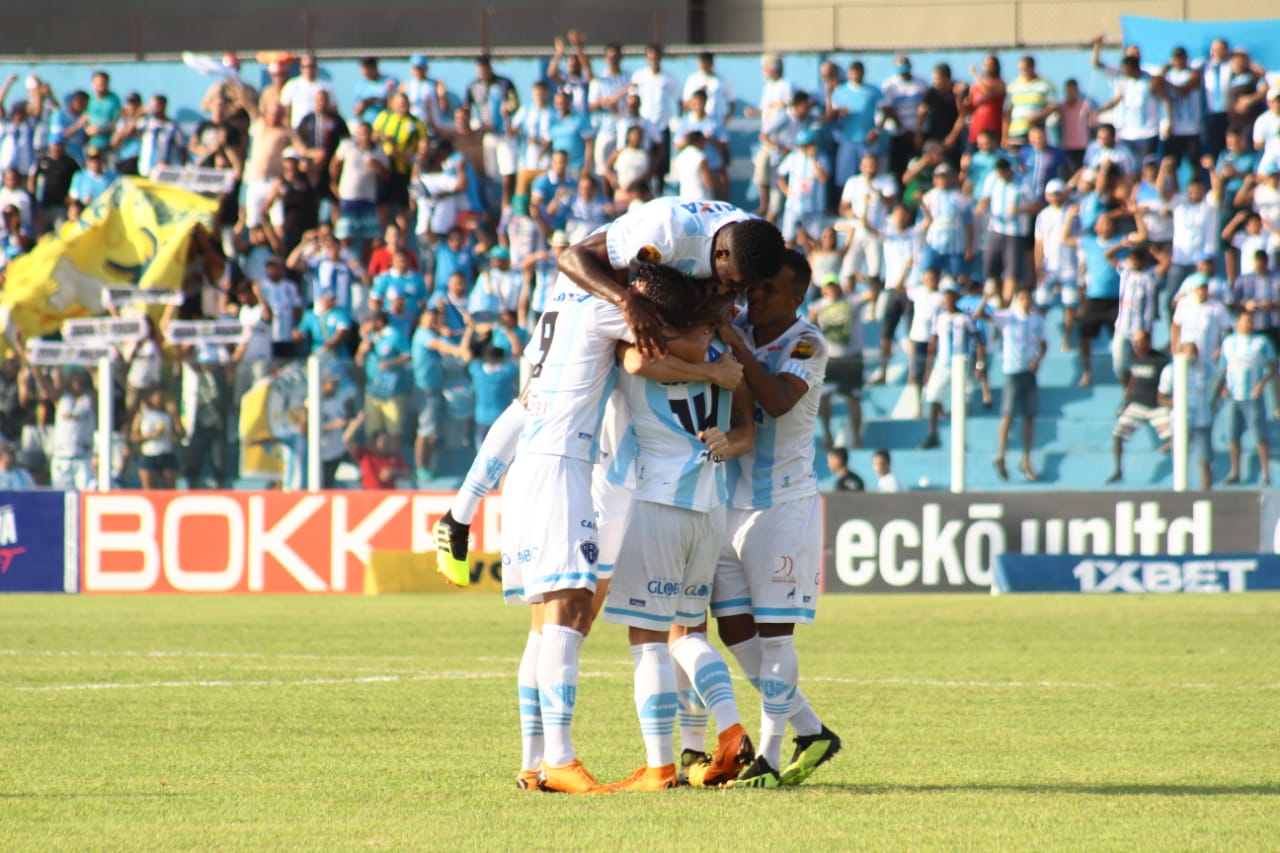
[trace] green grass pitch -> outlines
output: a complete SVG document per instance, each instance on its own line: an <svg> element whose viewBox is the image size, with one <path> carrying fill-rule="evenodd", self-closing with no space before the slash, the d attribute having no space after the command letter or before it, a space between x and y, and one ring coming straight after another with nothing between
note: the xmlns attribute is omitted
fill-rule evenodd
<svg viewBox="0 0 1280 853"><path fill-rule="evenodd" d="M527 624L527 612L487 597L460 594L366 598L182 598L0 597L0 848L7 850L782 850L1275 849L1280 840L1280 595L1141 597L824 596L817 626L799 632L803 686L822 718L845 739L845 752L802 786L777 792L678 790L662 794L571 797L519 792L513 783L519 757L514 675ZM631 664L622 629L601 623L585 645L576 738L581 757L601 779L619 779L644 762L631 696ZM757 731L757 697L737 678L745 725Z"/></svg>

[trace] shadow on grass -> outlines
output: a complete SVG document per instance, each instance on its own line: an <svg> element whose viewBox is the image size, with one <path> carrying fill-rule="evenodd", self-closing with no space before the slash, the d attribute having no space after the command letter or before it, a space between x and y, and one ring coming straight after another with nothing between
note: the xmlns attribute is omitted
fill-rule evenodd
<svg viewBox="0 0 1280 853"><path fill-rule="evenodd" d="M1244 785L1112 784L1075 784L1065 783L1035 784L963 783L951 785L839 784L808 784L803 787L823 788L867 795L906 793L950 793L973 792L1080 795L1091 796L1150 796L1169 797L1192 796L1280 796L1280 782Z"/></svg>

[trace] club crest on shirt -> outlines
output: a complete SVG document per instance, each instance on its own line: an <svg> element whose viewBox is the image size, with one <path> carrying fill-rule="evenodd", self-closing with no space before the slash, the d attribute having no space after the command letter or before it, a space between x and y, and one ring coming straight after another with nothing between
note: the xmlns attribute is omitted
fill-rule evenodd
<svg viewBox="0 0 1280 853"><path fill-rule="evenodd" d="M813 357L816 351L816 347L812 341L803 338L796 343L790 354L789 358L802 359L807 359Z"/></svg>
<svg viewBox="0 0 1280 853"><path fill-rule="evenodd" d="M643 263L658 263L662 257L661 252L653 246L645 245L638 250L637 255L637 259Z"/></svg>

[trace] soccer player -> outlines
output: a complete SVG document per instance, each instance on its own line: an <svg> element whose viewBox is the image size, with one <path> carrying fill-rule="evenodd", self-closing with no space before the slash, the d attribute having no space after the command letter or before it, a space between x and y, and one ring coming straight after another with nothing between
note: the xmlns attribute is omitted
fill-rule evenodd
<svg viewBox="0 0 1280 853"><path fill-rule="evenodd" d="M717 618L719 635L762 695L762 729L757 758L729 786L771 788L800 782L840 750L841 740L821 723L798 689L799 667L793 636L796 624L811 624L815 616L821 542L820 500L813 470L814 436L828 353L819 329L796 315L812 278L808 262L796 252L787 252L780 273L749 290L747 314L721 330L721 336L744 369L744 377L756 401L756 435L753 450L736 461L739 471L730 475L732 493L726 533L713 588L711 611ZM796 749L789 764L782 766L780 753L788 719L796 730Z"/></svg>
<svg viewBox="0 0 1280 853"><path fill-rule="evenodd" d="M629 270L640 263L668 265L692 277L706 280L708 286L742 292L747 285L777 272L785 245L776 227L724 202L686 202L671 197L650 201L562 252L558 265L567 278L583 290L617 306L633 333L642 355L654 356L665 350L662 327L652 306L624 284ZM461 584L468 575L466 556L470 522L484 494L496 486L514 454L521 414L510 410L493 425L449 513L437 524L438 570L450 581ZM540 344L546 344L555 330L543 322Z"/></svg>
<svg viewBox="0 0 1280 853"><path fill-rule="evenodd" d="M660 382L624 371L618 386L630 416L636 466L633 498L604 611L605 620L628 626L635 671L635 701L646 750L646 767L602 790L654 791L677 787L673 737L677 713L677 670L668 641L672 625L694 628L704 621L724 525L724 508L728 492L723 462L747 452L753 446L754 430L749 397L743 390L731 400L725 390L711 383ZM664 320L677 327L689 324L698 294L693 285L672 271L646 266L633 284L642 294L664 309ZM706 690L720 702L726 699L736 718L736 707L726 667L720 659L721 679ZM713 347L707 354L714 362L722 353ZM734 724L742 742L746 735L735 718Z"/></svg>

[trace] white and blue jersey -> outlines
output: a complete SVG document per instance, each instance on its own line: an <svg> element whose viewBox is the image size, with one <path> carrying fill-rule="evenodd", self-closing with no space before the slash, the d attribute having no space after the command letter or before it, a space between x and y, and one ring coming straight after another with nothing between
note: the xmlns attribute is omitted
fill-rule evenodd
<svg viewBox="0 0 1280 853"><path fill-rule="evenodd" d="M535 336L540 353L532 369L527 404L529 415L520 438L519 452L553 455L594 462L597 454L600 428L605 404L617 380L615 346L618 341L634 341L619 307L582 290L561 274Z"/></svg>
<svg viewBox="0 0 1280 853"><path fill-rule="evenodd" d="M724 505L728 498L724 463L710 453L698 434L714 425L727 433L730 428L732 393L710 383L661 383L623 372L619 380L619 389L625 398L638 450L635 462L634 498L681 509L706 512ZM714 361L720 354L713 349L707 357Z"/></svg>
<svg viewBox="0 0 1280 853"><path fill-rule="evenodd" d="M1115 331L1116 336L1131 337L1139 331L1151 332L1159 312L1157 276L1153 269L1136 270L1125 266L1119 270L1120 280L1119 303Z"/></svg>
<svg viewBox="0 0 1280 853"><path fill-rule="evenodd" d="M1267 373L1271 364L1276 358L1276 353L1269 339L1259 334L1244 335L1236 333L1229 336L1222 342L1220 363L1225 376L1225 385L1232 400L1241 401L1251 399L1253 390Z"/></svg>
<svg viewBox="0 0 1280 853"><path fill-rule="evenodd" d="M1205 429L1212 425L1213 417L1214 393L1217 377L1217 370L1211 362L1201 358L1188 365L1187 403L1187 420L1189 429ZM1159 393L1173 398L1174 365L1170 364L1163 368L1158 384Z"/></svg>
<svg viewBox="0 0 1280 853"><path fill-rule="evenodd" d="M921 197L921 206L927 210L929 222L925 237L926 245L932 250L941 254L962 254L966 249L968 242L965 226L972 221L972 211L970 203L961 191L954 189L941 190L936 188L928 191Z"/></svg>
<svg viewBox="0 0 1280 853"><path fill-rule="evenodd" d="M949 365L952 358L957 355L972 357L976 349L978 331L975 322L971 316L957 309L957 312L939 312L934 319L933 334L936 338L935 363L939 365Z"/></svg>
<svg viewBox="0 0 1280 853"><path fill-rule="evenodd" d="M757 404L754 411L756 438L752 451L727 464L732 508L748 510L763 509L796 499L817 495L817 481L813 473L815 429L828 358L828 349L822 334L816 326L799 318L777 339L759 346L754 344L754 332L743 314L734 323L759 362L773 375L792 374L806 383L808 389L790 411L778 418L771 417Z"/></svg>
<svg viewBox="0 0 1280 853"><path fill-rule="evenodd" d="M609 224L606 231L608 256L613 269L627 269L638 263L659 264L670 267L694 278L709 278L712 274L712 244L716 233L726 225L753 217L729 203L713 201L686 201L672 197L662 197L649 202Z"/></svg>

